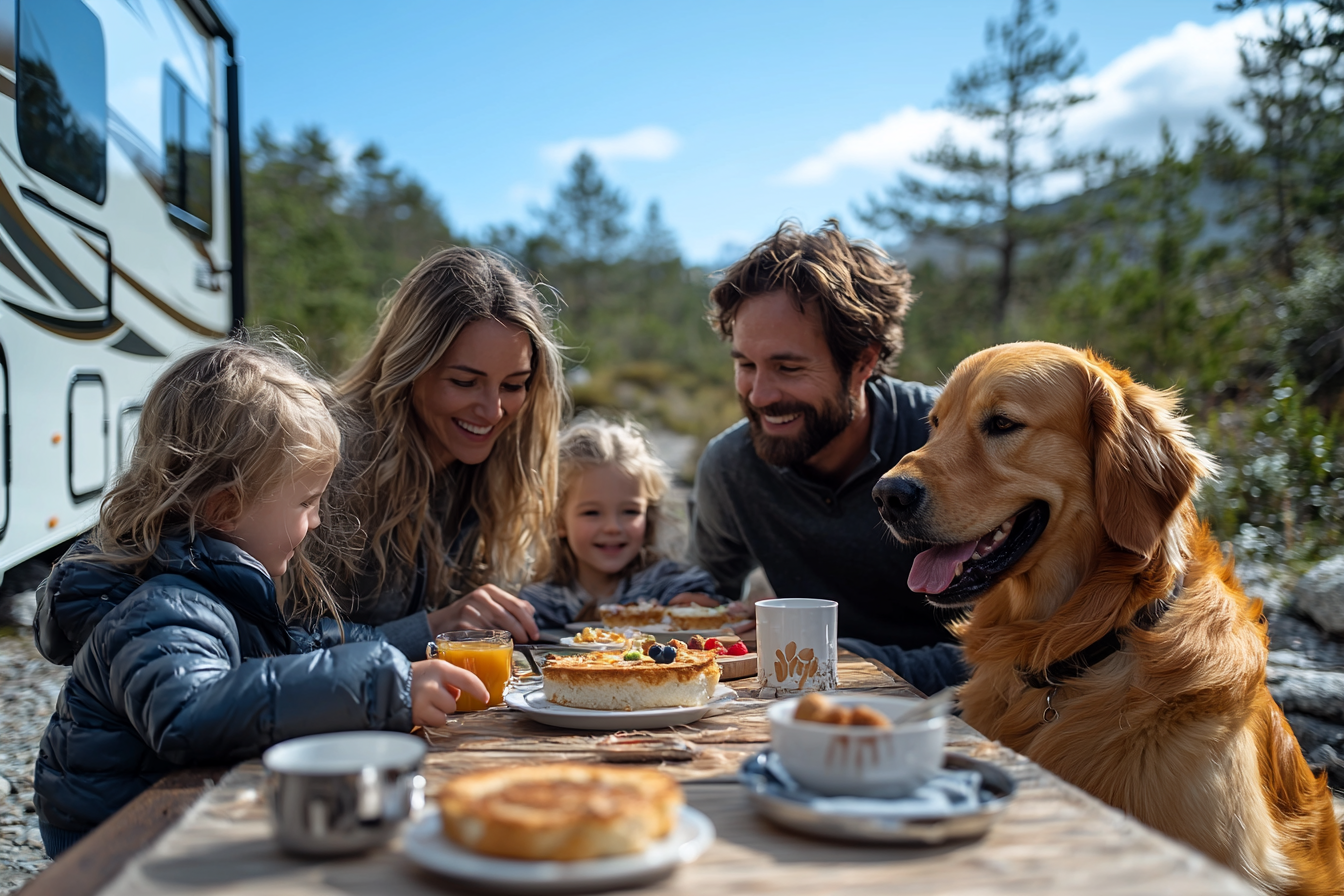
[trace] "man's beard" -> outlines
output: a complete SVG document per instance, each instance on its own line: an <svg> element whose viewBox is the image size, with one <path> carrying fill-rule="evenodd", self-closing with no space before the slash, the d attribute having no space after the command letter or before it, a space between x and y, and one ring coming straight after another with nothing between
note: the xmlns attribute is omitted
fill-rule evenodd
<svg viewBox="0 0 1344 896"><path fill-rule="evenodd" d="M773 466L790 467L797 466L818 453L846 429L856 415L855 398L842 388L837 396L827 400L819 407L799 402L779 402L759 409L754 407L739 393L739 402L749 422L751 439L756 453L764 462ZM795 413L802 414L799 435L788 437L771 436L764 432L761 417L784 417Z"/></svg>

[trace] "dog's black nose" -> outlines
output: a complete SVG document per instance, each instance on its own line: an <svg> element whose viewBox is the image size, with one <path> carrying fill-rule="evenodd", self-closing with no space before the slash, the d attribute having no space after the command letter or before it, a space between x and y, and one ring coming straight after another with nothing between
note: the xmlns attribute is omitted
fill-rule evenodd
<svg viewBox="0 0 1344 896"><path fill-rule="evenodd" d="M925 495L925 489L918 480L902 476L879 479L872 492L874 500L884 517L894 519L911 515L920 507Z"/></svg>

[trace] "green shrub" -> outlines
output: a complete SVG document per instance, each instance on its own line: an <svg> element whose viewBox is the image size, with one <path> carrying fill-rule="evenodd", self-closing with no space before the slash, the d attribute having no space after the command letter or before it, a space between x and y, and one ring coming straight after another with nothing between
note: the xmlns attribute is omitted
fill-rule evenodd
<svg viewBox="0 0 1344 896"><path fill-rule="evenodd" d="M1240 404L1228 402L1212 413L1198 433L1202 445L1219 459L1221 474L1204 488L1199 499L1200 510L1221 537L1232 541L1239 556L1303 568L1313 561L1337 551L1344 542L1339 523L1344 520L1344 424L1336 414L1328 418L1316 406L1307 401L1293 373L1284 370L1270 378L1271 391L1259 401Z"/></svg>

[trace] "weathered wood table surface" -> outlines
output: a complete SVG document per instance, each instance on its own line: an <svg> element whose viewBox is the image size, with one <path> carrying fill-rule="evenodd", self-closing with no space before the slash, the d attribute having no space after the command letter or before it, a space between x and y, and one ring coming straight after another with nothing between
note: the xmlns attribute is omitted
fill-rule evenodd
<svg viewBox="0 0 1344 896"><path fill-rule="evenodd" d="M872 892L876 893L1129 894L1186 896L1257 893L1248 884L1200 854L1145 827L982 736L954 718L948 748L1002 765L1018 782L1018 796L985 838L935 847L865 846L811 839L779 829L755 814L734 775L739 763L769 742L765 706L751 679L734 683L741 696L721 713L675 732L698 747L694 760L661 765L684 783L687 801L713 819L719 838L703 857L666 880L640 890L647 894ZM453 883L419 870L393 846L364 856L333 861L306 861L287 857L276 848L263 799L264 774L258 761L236 766L159 839L116 872L109 849L140 849L145 836L126 827L154 823L152 808L114 819L32 881L25 894L124 896L189 892L193 894L434 894L454 891ZM604 734L548 728L502 707L455 718L449 726L425 733L431 745L424 770L431 795L446 777L463 771L515 763L564 760L599 761ZM839 676L843 689L898 695L911 692L908 686L863 659L844 654ZM136 802L155 803L152 790Z"/></svg>

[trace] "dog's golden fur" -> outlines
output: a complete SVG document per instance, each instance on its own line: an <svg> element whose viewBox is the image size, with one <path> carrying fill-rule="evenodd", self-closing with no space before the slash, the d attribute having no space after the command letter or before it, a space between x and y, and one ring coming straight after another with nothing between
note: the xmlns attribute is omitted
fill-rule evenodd
<svg viewBox="0 0 1344 896"><path fill-rule="evenodd" d="M936 425L926 446L908 455L884 477L908 477L923 484L926 504L919 537L948 544L979 538L1035 500L1049 504L1049 522L1035 544L975 601L974 609L956 628L974 672L960 694L966 722L1098 797L1221 861L1272 893L1344 894L1344 848L1325 776L1313 776L1265 682L1267 633L1259 602L1247 598L1209 530L1198 520L1190 497L1212 466L1177 413L1175 395L1148 389L1095 355L1045 343L1023 343L986 350L961 362L930 414ZM1047 690L1027 686L1017 669L1040 671L1115 630L1124 629L1124 648L1058 688L1051 700L1059 718L1044 722ZM1180 590L1153 630L1125 629L1138 610L1172 592ZM996 415L1022 426L1008 433L992 434L985 423Z"/></svg>

